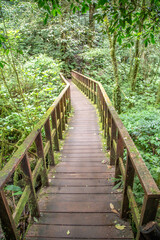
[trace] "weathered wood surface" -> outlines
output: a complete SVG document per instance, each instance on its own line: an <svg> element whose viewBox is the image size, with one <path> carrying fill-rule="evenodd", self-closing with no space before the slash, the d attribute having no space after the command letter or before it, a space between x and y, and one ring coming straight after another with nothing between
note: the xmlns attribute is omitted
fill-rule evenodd
<svg viewBox="0 0 160 240"><path fill-rule="evenodd" d="M56 239L60 240L69 239L74 239L78 240L87 239L99 239L103 240L108 239L113 239L115 240L122 239L126 240L133 239L133 235L129 224L121 220L118 214L114 213L110 207L111 202L114 206L118 213L120 209L121 193L112 189L113 183L110 179L114 177L114 167L110 168L108 164L108 160L102 150L102 146L99 127L98 126L98 119L95 108L85 96L71 83L72 102L74 109L74 115L70 123L70 127L62 153L62 162L50 171L49 176L49 180L50 186L45 188L40 195L39 204L41 216L38 222L32 225L27 235L26 239L35 240L39 239L40 240ZM119 230L114 227L118 223L126 226L124 230ZM102 160L106 160L106 164L102 164Z"/></svg>

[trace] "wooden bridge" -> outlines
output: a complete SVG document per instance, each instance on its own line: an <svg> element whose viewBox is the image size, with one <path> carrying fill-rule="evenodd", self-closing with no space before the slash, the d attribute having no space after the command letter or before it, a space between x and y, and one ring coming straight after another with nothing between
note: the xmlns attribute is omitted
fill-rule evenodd
<svg viewBox="0 0 160 240"><path fill-rule="evenodd" d="M116 240L121 239L129 240L134 238L130 224L130 221L124 221L130 216L135 225L137 230L136 239L142 239L140 232L140 226L149 222L155 220L160 196L160 192L148 170L128 133L111 103L101 84L74 71L73 70L72 75L73 83L68 83L61 74L61 77L66 86L57 99L11 159L2 170L0 174L0 215L3 231L7 240L20 239L20 233L26 231L26 236L22 237L27 240L72 239L97 239L101 240L108 239L112 239ZM9 182L13 179L15 173L18 174L19 180L23 190L23 193L17 200L15 209L11 212L4 187ZM59 151L59 139L62 139L66 124L68 120L68 115L71 109L71 99L74 113L69 123L69 127L63 148L61 160L59 164L55 166L54 154L54 150ZM133 185L135 177L138 177L144 191L144 196L142 208L140 213L133 192ZM114 184L112 178L118 179L121 175L124 183L123 192L113 189ZM96 111L96 107L93 104L97 105L102 126L103 134L107 144L106 154L103 149L101 135L101 130L98 124L99 119ZM30 154L30 149L36 149L34 165L30 163L33 161ZM27 222L32 219L35 222L29 228ZM28 212L27 221L24 220ZM38 194L40 186L42 190ZM25 226L21 231L21 225Z"/></svg>

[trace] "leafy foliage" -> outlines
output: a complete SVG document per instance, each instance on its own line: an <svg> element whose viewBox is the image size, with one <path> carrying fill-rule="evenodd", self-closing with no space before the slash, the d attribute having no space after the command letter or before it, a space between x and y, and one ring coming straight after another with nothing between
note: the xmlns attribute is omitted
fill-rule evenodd
<svg viewBox="0 0 160 240"><path fill-rule="evenodd" d="M134 141L145 161L148 168L157 182L158 182L158 180L160 169L159 165L160 151L160 135L159 131L160 127L160 110L151 108L147 108L146 110L138 111L140 112L134 111L128 111L127 114L121 114L121 116L122 120Z"/></svg>
<svg viewBox="0 0 160 240"><path fill-rule="evenodd" d="M62 90L63 86L58 75L60 71L60 64L52 60L51 58L44 55L40 55L37 57L32 57L26 62L24 64L22 70L19 65L19 69L21 78L21 88L23 92L23 99L19 92L19 88L17 88L17 82L14 75L10 74L8 64L4 67L3 71L5 71L4 75L3 75L7 82L8 89L6 89L6 84L2 83L0 91L1 97L0 105L1 117L0 121L1 147L1 167L5 163L5 159L9 159L11 155L25 138L44 113L55 99L60 92Z"/></svg>

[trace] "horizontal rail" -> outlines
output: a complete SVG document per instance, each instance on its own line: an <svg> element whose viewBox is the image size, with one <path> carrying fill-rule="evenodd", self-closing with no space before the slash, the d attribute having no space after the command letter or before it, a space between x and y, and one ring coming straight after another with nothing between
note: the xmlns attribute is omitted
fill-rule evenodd
<svg viewBox="0 0 160 240"><path fill-rule="evenodd" d="M20 235L17 229L17 227L26 204L29 204L30 212L31 217L38 217L40 216L36 193L35 189L37 181L37 177L40 176L42 186L48 186L48 178L47 174L50 165L54 165L54 149L58 151L59 149L59 139L62 139L63 130L65 130L65 124L67 120L68 115L71 109L70 94L70 86L61 73L60 75L61 79L66 85L59 95L41 119L36 125L30 134L26 138L14 154L9 161L0 172L0 217L2 226L6 239L20 239ZM24 189L22 194L16 205L16 207L12 214L5 193L4 187L8 182L12 176L20 167L22 176L21 176L24 183ZM36 163L34 168L31 172L31 164L29 160L29 148L34 145L36 151L35 156Z"/></svg>
<svg viewBox="0 0 160 240"><path fill-rule="evenodd" d="M102 124L102 128L104 131L104 135L107 139L107 149L110 150L110 164L115 166L115 178L117 178L121 175L124 182L123 197L122 201L121 214L121 218L127 218L131 207L131 212L136 225L138 231L137 235L137 239L140 239L140 235L139 230L140 226L154 220L156 216L159 201L160 197L160 191L157 186L154 180L146 166L141 156L129 134L118 115L113 106L101 83L83 75L75 71L72 71L72 79L75 84L92 100L96 103L98 107L101 119ZM142 186L144 191L144 199L140 215L135 199L133 192L133 186L135 175L137 175ZM124 154L125 150L127 153L127 160L125 165L124 158ZM154 207L151 212L152 205Z"/></svg>

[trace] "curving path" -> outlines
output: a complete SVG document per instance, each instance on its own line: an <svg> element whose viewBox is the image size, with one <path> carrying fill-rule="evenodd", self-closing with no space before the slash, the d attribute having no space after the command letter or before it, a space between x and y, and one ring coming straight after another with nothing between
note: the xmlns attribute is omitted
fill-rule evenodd
<svg viewBox="0 0 160 240"><path fill-rule="evenodd" d="M128 240L134 238L129 224L121 220L118 213L120 208L121 193L113 189L113 184L111 179L114 175L114 167L111 168L108 164L108 160L102 150L102 143L98 123L98 119L95 107L91 103L77 88L74 84L71 83L71 95L72 105L74 109L74 115L71 120L68 133L62 152L62 158L60 163L54 168L52 168L49 174L49 178L50 186L44 189L40 196L39 202L41 215L39 221L32 226L29 231L26 239L35 240L48 240L55 239L59 240L72 239L80 240L85 239L97 239L101 240L108 239L115 239L113 240L123 239ZM116 228L117 224L125 226L124 230L120 230Z"/></svg>

